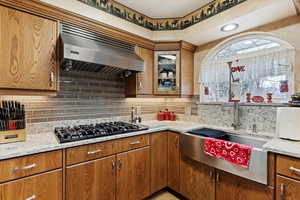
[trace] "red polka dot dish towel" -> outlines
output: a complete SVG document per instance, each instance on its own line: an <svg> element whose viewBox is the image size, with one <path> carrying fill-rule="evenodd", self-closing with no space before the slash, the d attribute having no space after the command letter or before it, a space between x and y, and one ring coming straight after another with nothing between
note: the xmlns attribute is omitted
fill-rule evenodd
<svg viewBox="0 0 300 200"><path fill-rule="evenodd" d="M250 159L252 148L253 147L249 146L232 142L210 138L206 138L204 144L204 152L209 155L213 157L225 160L239 166L243 167L248 168L250 163Z"/></svg>

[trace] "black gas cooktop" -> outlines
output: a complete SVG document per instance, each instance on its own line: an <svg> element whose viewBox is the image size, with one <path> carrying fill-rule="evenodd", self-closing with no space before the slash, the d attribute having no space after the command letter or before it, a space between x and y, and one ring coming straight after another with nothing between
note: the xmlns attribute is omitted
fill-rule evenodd
<svg viewBox="0 0 300 200"><path fill-rule="evenodd" d="M139 131L148 129L148 127L128 123L119 121L117 122L110 122L100 123L88 125L82 125L71 127L59 127L55 128L55 133L58 138L60 143L64 143L82 140L88 139L108 136L121 134Z"/></svg>

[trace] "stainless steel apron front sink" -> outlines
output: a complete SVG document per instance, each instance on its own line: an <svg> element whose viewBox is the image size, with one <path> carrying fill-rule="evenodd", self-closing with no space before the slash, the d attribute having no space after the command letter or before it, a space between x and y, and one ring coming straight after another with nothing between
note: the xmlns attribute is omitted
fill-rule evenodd
<svg viewBox="0 0 300 200"><path fill-rule="evenodd" d="M251 146L253 148L251 152L251 156L249 168L240 167L229 162L224 160L212 157L204 153L204 141L205 137L188 133L184 133L180 135L180 143L181 153L186 156L192 159L208 165L215 168L231 173L235 175L267 185L268 166L267 161L267 151L264 151L262 147L266 142L266 141L246 136L241 136L235 135L228 133L228 141L230 141Z"/></svg>

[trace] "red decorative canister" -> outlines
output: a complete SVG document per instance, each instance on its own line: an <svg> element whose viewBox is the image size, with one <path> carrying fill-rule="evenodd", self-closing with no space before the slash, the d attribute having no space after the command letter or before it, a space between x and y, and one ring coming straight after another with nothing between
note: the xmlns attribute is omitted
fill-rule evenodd
<svg viewBox="0 0 300 200"><path fill-rule="evenodd" d="M164 113L161 111L160 110L157 114L157 120L159 121L163 121L164 119Z"/></svg>
<svg viewBox="0 0 300 200"><path fill-rule="evenodd" d="M171 121L176 121L176 116L174 112L172 112L171 115Z"/></svg>

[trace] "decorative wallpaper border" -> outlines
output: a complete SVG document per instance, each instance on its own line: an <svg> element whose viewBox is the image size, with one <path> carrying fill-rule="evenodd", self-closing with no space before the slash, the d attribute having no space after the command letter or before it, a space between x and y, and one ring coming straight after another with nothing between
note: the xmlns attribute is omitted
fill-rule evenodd
<svg viewBox="0 0 300 200"><path fill-rule="evenodd" d="M224 11L248 0L215 0L212 2L181 18L161 19L153 19L123 5L112 0L77 0L88 5L96 8L105 12L113 15L135 24L153 31L182 30L200 22Z"/></svg>

